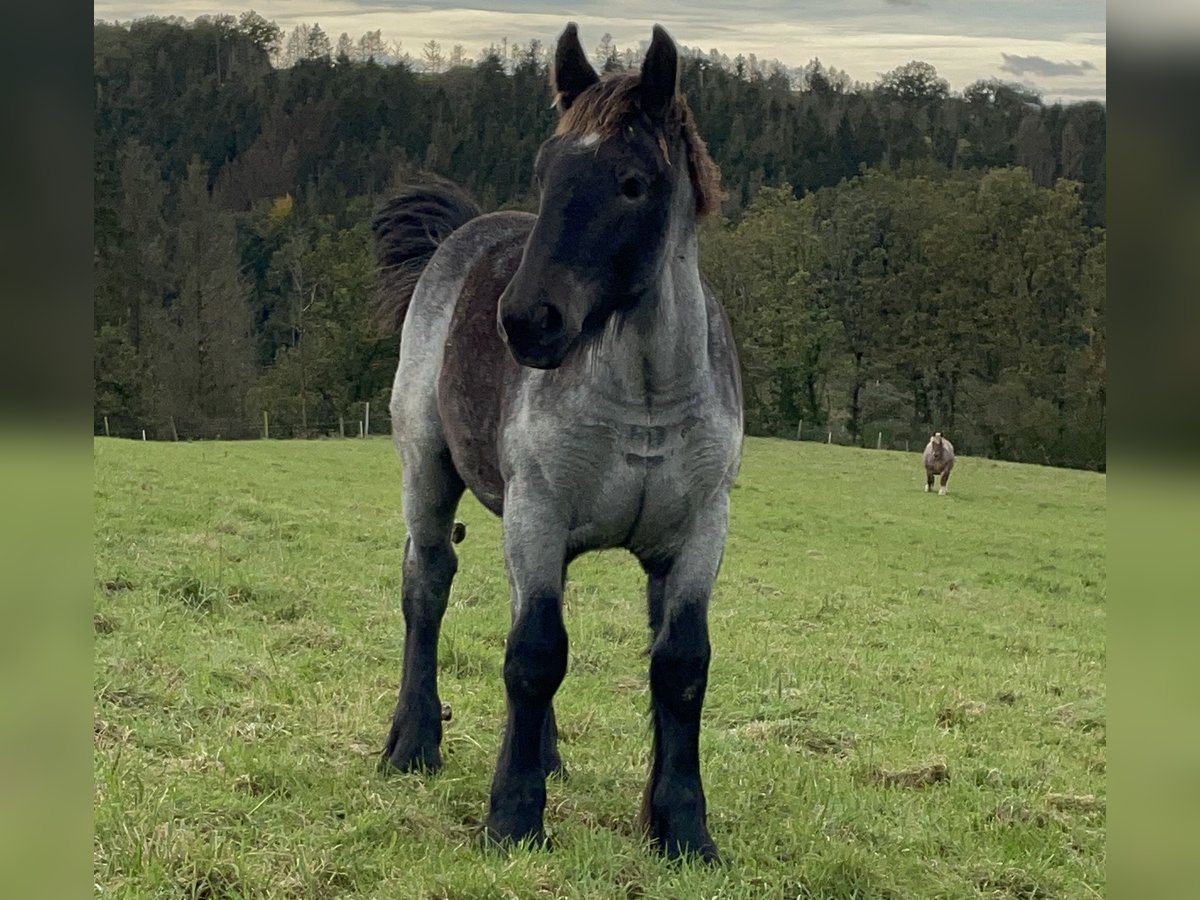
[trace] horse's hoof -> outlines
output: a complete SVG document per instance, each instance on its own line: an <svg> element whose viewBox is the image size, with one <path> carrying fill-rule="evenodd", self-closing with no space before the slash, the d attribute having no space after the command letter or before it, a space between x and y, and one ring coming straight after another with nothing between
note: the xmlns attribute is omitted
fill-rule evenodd
<svg viewBox="0 0 1200 900"><path fill-rule="evenodd" d="M939 491L939 495L944 496L948 493L947 489L943 488Z"/></svg>
<svg viewBox="0 0 1200 900"><path fill-rule="evenodd" d="M456 521L452 527L451 536L452 543L456 544L460 543L464 540L467 531L464 523Z"/></svg>
<svg viewBox="0 0 1200 900"><path fill-rule="evenodd" d="M686 857L697 858L706 863L717 863L721 861L720 854L708 831L707 826L703 819L683 818L676 818L674 827L666 817L654 819L647 824L644 812L639 818L639 828L643 829L648 836L653 847L661 854L670 859L678 859Z"/></svg>
<svg viewBox="0 0 1200 900"><path fill-rule="evenodd" d="M386 753L381 755L377 765L377 772L382 775L408 774L413 773L431 775L441 770L442 766L440 758L431 760L420 756L398 761Z"/></svg>
<svg viewBox="0 0 1200 900"><path fill-rule="evenodd" d="M658 843L657 848L662 855L672 860L688 858L697 859L706 864L716 865L722 862L718 849L710 838L705 837L697 843L686 841L670 840Z"/></svg>
<svg viewBox="0 0 1200 900"><path fill-rule="evenodd" d="M434 774L442 768L442 760L440 750L436 747L431 748L403 747L398 744L385 748L378 762L377 770L380 774L387 775L401 773L413 773Z"/></svg>
<svg viewBox="0 0 1200 900"><path fill-rule="evenodd" d="M484 826L480 836L480 842L485 849L509 851L519 846L524 845L541 849L550 849L551 843L540 826L536 830L521 829L511 830L503 826L494 826L489 823Z"/></svg>
<svg viewBox="0 0 1200 900"><path fill-rule="evenodd" d="M441 711L440 715L443 722L447 722L451 721L453 715L451 706L445 702L441 702Z"/></svg>

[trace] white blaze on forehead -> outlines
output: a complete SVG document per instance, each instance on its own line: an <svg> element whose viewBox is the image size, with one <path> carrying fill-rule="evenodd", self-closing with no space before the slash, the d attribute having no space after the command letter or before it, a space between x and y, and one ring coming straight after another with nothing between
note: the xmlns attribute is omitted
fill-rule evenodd
<svg viewBox="0 0 1200 900"><path fill-rule="evenodd" d="M596 132L591 132L577 140L576 146L580 149L584 149L592 147L599 143L601 139L600 133Z"/></svg>

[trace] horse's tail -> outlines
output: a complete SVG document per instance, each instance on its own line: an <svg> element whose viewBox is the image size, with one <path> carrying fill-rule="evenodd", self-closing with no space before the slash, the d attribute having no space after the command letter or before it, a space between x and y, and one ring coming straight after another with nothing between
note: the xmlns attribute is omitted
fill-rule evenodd
<svg viewBox="0 0 1200 900"><path fill-rule="evenodd" d="M452 232L480 214L480 209L464 191L449 182L440 182L407 187L383 207L373 220L372 226L381 273L377 320L382 329L391 332L400 332L417 282L436 249Z"/></svg>

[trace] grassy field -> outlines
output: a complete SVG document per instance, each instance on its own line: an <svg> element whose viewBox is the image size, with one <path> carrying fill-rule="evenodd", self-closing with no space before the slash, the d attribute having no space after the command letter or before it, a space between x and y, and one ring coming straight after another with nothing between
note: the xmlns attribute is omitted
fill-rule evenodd
<svg viewBox="0 0 1200 900"><path fill-rule="evenodd" d="M403 530L397 459L388 440L166 444L95 440L95 880L97 896L220 898L261 897L591 897L1034 898L1103 896L1105 856L1105 478L1092 474L960 458L947 497L925 494L918 455L750 439L734 499L731 537L712 608L713 662L701 741L712 832L728 863L717 868L667 862L650 853L632 827L648 765L646 624L639 568L623 553L591 554L572 566L566 604L571 667L556 700L568 780L550 782L547 821L554 849L483 853L473 842L485 809L504 707L501 668L509 605L497 521L469 498L459 512L469 529L442 637L441 695L453 707L439 776L377 776L374 766L394 708L403 631L399 600Z"/></svg>

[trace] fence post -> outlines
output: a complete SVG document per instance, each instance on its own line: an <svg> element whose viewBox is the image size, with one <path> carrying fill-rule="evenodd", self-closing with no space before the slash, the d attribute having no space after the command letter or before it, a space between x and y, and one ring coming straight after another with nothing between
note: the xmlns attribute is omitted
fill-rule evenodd
<svg viewBox="0 0 1200 900"><path fill-rule="evenodd" d="M364 424L362 420L359 420L358 425L359 423L359 434L360 438L364 436Z"/></svg>
<svg viewBox="0 0 1200 900"><path fill-rule="evenodd" d="M141 431L142 436L142 440L145 442L147 440L146 435L146 430L143 428Z"/></svg>
<svg viewBox="0 0 1200 900"><path fill-rule="evenodd" d="M263 412L263 436L264 440L269 439L269 420L268 413L265 409Z"/></svg>
<svg viewBox="0 0 1200 900"><path fill-rule="evenodd" d="M105 436L110 437L109 423L107 415L103 417Z"/></svg>
<svg viewBox="0 0 1200 900"><path fill-rule="evenodd" d="M365 413L364 434L369 434L370 414L370 402L366 400L365 407Z"/></svg>
<svg viewBox="0 0 1200 900"><path fill-rule="evenodd" d="M910 448L909 443L909 439L905 439L905 452L909 452Z"/></svg>
<svg viewBox="0 0 1200 900"><path fill-rule="evenodd" d="M879 430L877 438L877 449L882 449L882 432Z"/></svg>
<svg viewBox="0 0 1200 900"><path fill-rule="evenodd" d="M831 445L832 441L832 434L831 429L828 433L827 440L827 444Z"/></svg>
<svg viewBox="0 0 1200 900"><path fill-rule="evenodd" d="M339 429L341 437L345 439L345 434L344 419L343 415L339 412Z"/></svg>
<svg viewBox="0 0 1200 900"><path fill-rule="evenodd" d="M802 436L803 420L801 419L798 424L797 433L797 441L802 440Z"/></svg>
<svg viewBox="0 0 1200 900"><path fill-rule="evenodd" d="M173 415L169 417L170 425L172 430L173 440L177 442L179 439L174 418Z"/></svg>

